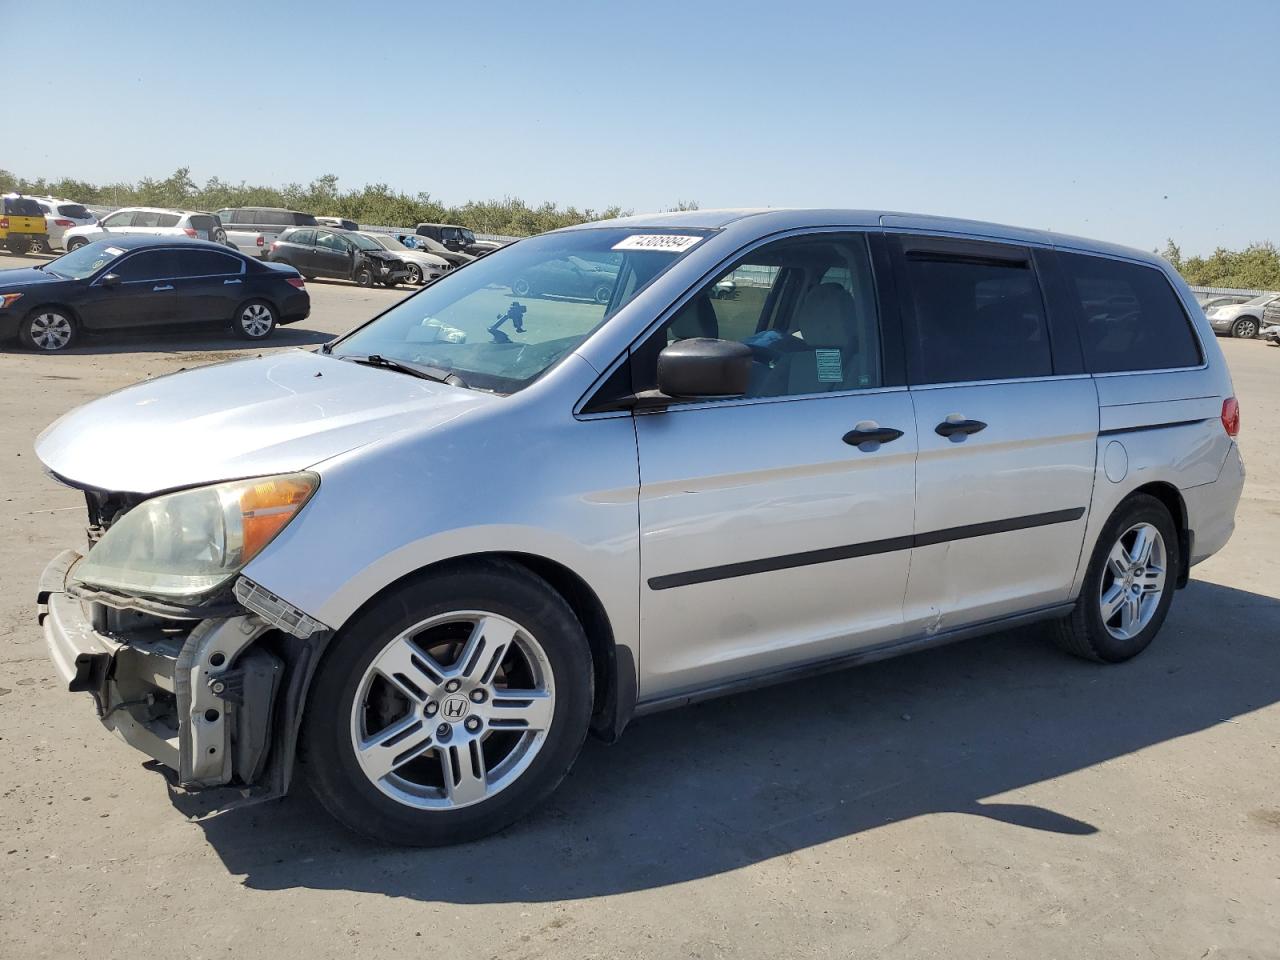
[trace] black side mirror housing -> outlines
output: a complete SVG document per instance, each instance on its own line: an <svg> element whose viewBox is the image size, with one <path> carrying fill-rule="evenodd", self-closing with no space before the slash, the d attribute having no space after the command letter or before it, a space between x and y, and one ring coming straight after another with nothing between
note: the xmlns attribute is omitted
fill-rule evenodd
<svg viewBox="0 0 1280 960"><path fill-rule="evenodd" d="M107 288L116 288L121 282L121 278L117 275L113 273L108 273L102 277L102 285Z"/></svg>
<svg viewBox="0 0 1280 960"><path fill-rule="evenodd" d="M752 362L751 349L741 342L707 338L690 338L670 344L659 354L657 365L657 388L666 397L692 399L743 396L748 391Z"/></svg>

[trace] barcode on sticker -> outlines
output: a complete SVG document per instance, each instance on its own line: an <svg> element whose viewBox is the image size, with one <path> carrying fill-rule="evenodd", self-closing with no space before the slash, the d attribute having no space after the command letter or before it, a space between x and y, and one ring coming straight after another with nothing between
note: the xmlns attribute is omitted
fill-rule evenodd
<svg viewBox="0 0 1280 960"><path fill-rule="evenodd" d="M817 377L820 382L841 382L843 378L843 372L841 356L841 350L837 348L818 348L814 351L817 368Z"/></svg>
<svg viewBox="0 0 1280 960"><path fill-rule="evenodd" d="M613 246L612 250L651 250L667 252L683 252L701 240L701 236L644 234L630 235Z"/></svg>

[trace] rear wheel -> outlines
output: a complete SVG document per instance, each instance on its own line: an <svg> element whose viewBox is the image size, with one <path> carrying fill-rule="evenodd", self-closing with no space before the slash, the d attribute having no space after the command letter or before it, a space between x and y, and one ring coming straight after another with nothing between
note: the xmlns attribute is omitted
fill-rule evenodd
<svg viewBox="0 0 1280 960"><path fill-rule="evenodd" d="M240 337L250 340L261 340L271 335L277 324L277 320L274 308L267 301L255 300L242 305L238 310L234 323L235 332Z"/></svg>
<svg viewBox="0 0 1280 960"><path fill-rule="evenodd" d="M592 700L591 654L582 627L562 597L545 582L519 566L499 561L482 561L412 580L395 588L342 629L320 665L308 703L302 741L308 782L328 811L357 833L398 844L435 845L465 841L496 832L527 813L561 781L575 759L587 732Z"/></svg>
<svg viewBox="0 0 1280 960"><path fill-rule="evenodd" d="M14 255L21 256L26 254L30 251L31 245L31 241L25 237L20 238L12 238L7 241L7 249Z"/></svg>
<svg viewBox="0 0 1280 960"><path fill-rule="evenodd" d="M1177 532L1167 507L1154 497L1137 493L1120 505L1104 527L1093 552L1082 590L1072 614L1055 624L1055 641L1065 650L1083 658L1103 662L1118 663L1135 656L1148 646L1162 625L1172 601L1181 562Z"/></svg>
<svg viewBox="0 0 1280 960"><path fill-rule="evenodd" d="M1258 320L1248 316L1239 318L1233 325L1231 330L1233 338L1252 339L1257 335L1259 327Z"/></svg>
<svg viewBox="0 0 1280 960"><path fill-rule="evenodd" d="M28 313L19 326L19 338L26 347L43 352L56 352L67 349L74 343L76 336L76 324L69 312L59 307L39 307Z"/></svg>

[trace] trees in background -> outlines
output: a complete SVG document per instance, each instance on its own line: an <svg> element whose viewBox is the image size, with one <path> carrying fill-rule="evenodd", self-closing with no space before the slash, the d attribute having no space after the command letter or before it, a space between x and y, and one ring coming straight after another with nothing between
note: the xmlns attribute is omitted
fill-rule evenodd
<svg viewBox="0 0 1280 960"><path fill-rule="evenodd" d="M346 217L364 225L411 226L419 222L445 222L461 224L481 233L522 236L589 221L619 216L628 212L615 205L602 210L561 207L551 202L532 207L517 198L468 202L459 206L447 206L423 192L412 195L391 189L386 183L370 184L357 189L341 190L336 176L329 173L306 184L290 183L277 188L231 183L214 176L201 186L193 180L185 166L163 180L144 178L135 183L97 185L69 178L50 181L43 178L29 180L0 169L0 191L51 195L92 205L173 207L211 211L234 206L261 206L284 207L321 215Z"/></svg>
<svg viewBox="0 0 1280 960"><path fill-rule="evenodd" d="M1209 257L1184 257L1178 245L1171 238L1160 253L1193 286L1270 290L1280 290L1280 250L1271 242L1256 242L1237 252L1220 247Z"/></svg>

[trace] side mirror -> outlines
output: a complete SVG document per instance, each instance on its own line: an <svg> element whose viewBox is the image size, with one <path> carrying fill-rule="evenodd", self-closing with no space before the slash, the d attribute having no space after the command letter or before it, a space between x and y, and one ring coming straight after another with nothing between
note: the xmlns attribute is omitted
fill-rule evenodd
<svg viewBox="0 0 1280 960"><path fill-rule="evenodd" d="M751 373L752 355L750 348L740 342L708 338L692 338L669 344L659 355L657 365L657 388L663 395L675 398L705 398L743 396L747 393Z"/></svg>
<svg viewBox="0 0 1280 960"><path fill-rule="evenodd" d="M107 273L102 279L102 285L106 288L116 288L121 282L121 278L117 275L113 273Z"/></svg>

